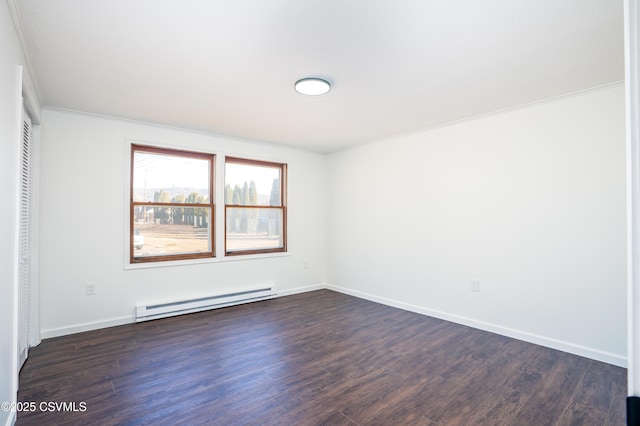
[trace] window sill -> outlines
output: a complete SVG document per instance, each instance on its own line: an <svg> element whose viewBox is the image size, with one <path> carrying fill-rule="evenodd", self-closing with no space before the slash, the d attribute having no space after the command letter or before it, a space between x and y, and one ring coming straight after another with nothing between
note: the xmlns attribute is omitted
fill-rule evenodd
<svg viewBox="0 0 640 426"><path fill-rule="evenodd" d="M211 264L228 262L243 261L259 259L286 257L291 255L287 252L278 252L276 253L267 253L261 254L241 255L225 256L213 258L193 259L155 262L137 263L132 264L127 260L124 266L124 270L130 270L156 268L186 266L200 264Z"/></svg>

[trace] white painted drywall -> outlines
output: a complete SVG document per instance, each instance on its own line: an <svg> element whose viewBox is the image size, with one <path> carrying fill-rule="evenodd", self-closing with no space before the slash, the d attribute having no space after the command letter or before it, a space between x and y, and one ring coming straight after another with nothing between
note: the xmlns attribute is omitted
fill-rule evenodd
<svg viewBox="0 0 640 426"><path fill-rule="evenodd" d="M54 110L43 110L41 132L41 155L40 228L41 322L44 337L131 321L137 304L204 296L264 283L274 283L280 292L291 292L325 284L325 157L319 154L263 143L245 141L115 119L103 118ZM224 154L284 162L288 164L288 256L142 269L125 269L125 241L128 223L124 217L127 210L125 178L128 172L126 139L193 150L204 149ZM90 281L97 283L97 295L85 295L85 284ZM223 214L220 205L216 215ZM303 268L305 259L310 267Z"/></svg>
<svg viewBox="0 0 640 426"><path fill-rule="evenodd" d="M3 207L0 211L0 235L2 235L0 246L0 303L0 403L16 401L17 383L17 289L16 285L17 275L17 226L17 155L19 132L19 110L15 106L20 100L19 94L21 68L3 61L0 73L0 116L4 117L0 131L0 180L2 188ZM0 424L8 424L16 413L0 410Z"/></svg>
<svg viewBox="0 0 640 426"><path fill-rule="evenodd" d="M20 100L23 89L23 82L28 87L33 88L11 17L7 2L0 2L0 174L2 206L0 210L0 392L0 402L16 402L17 384L17 261L17 232L19 157L19 151L21 136L21 115ZM11 424L15 419L15 412L0 410L0 425ZM31 96L31 108L38 109L36 96Z"/></svg>
<svg viewBox="0 0 640 426"><path fill-rule="evenodd" d="M640 71L640 0L625 0L625 78L627 141L627 196L628 208L627 212L628 240L627 250L628 260L628 275L627 310L628 314L627 329L628 358L627 389L629 396L640 396L640 318L640 159L640 79L638 75Z"/></svg>
<svg viewBox="0 0 640 426"><path fill-rule="evenodd" d="M401 136L331 154L328 158L328 282L341 290L572 351L622 365L626 359L625 148L625 109L623 84L609 87L473 119L419 133ZM480 280L480 292L470 292L470 281Z"/></svg>

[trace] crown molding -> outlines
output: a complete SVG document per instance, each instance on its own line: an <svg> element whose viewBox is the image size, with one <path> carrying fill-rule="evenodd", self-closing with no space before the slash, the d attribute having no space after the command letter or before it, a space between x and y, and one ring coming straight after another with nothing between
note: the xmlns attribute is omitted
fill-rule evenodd
<svg viewBox="0 0 640 426"><path fill-rule="evenodd" d="M25 63L23 67L26 78L23 78L23 94L25 105L31 116L32 121L36 124L40 124L41 118L41 111L43 103L38 86L33 74L33 62L31 53L27 47L26 38L19 7L16 0L6 0L10 15L13 22L16 35L17 36Z"/></svg>

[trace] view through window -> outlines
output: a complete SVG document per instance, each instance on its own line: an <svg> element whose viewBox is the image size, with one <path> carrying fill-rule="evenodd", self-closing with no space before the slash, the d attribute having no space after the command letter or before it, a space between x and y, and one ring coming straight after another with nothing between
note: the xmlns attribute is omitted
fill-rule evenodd
<svg viewBox="0 0 640 426"><path fill-rule="evenodd" d="M214 257L214 206L213 199L214 155L210 154L166 149L132 144L131 166L130 261L134 263L209 257Z"/></svg>
<svg viewBox="0 0 640 426"><path fill-rule="evenodd" d="M286 251L286 208L285 195L286 166L282 164L228 157L225 161L225 190L226 254L230 255L281 252Z"/></svg>

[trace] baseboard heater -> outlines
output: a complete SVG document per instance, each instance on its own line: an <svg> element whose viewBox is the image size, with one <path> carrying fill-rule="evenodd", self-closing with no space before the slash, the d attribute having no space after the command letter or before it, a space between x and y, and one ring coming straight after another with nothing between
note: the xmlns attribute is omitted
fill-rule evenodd
<svg viewBox="0 0 640 426"><path fill-rule="evenodd" d="M173 316L236 305L275 298L277 294L275 287L271 286L257 288L235 292L193 299L170 302L151 305L140 305L136 306L136 322L139 322Z"/></svg>

